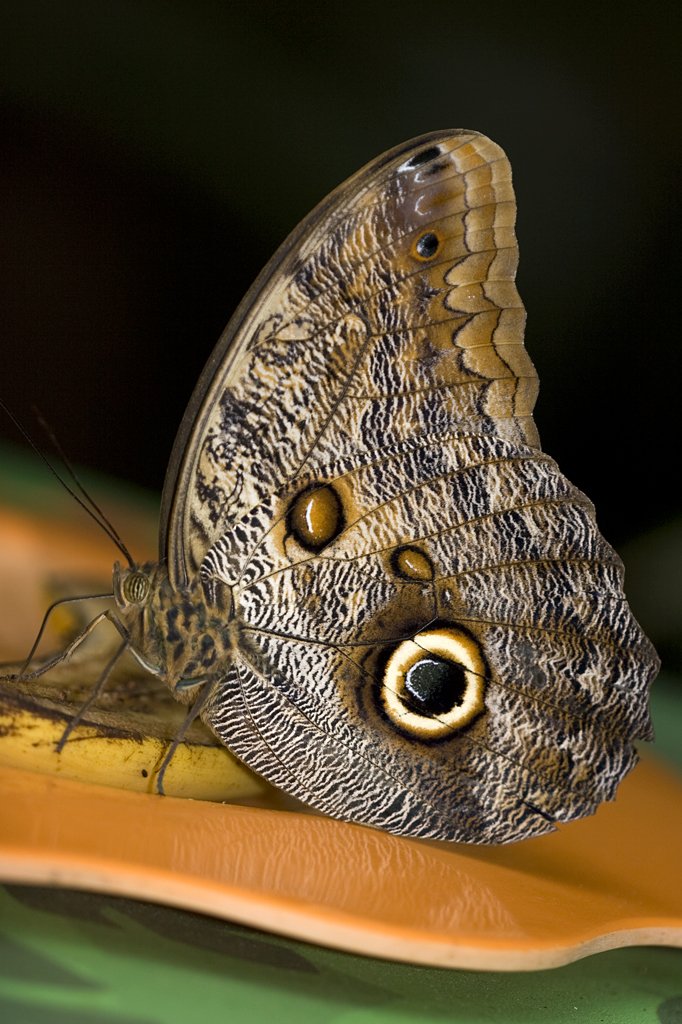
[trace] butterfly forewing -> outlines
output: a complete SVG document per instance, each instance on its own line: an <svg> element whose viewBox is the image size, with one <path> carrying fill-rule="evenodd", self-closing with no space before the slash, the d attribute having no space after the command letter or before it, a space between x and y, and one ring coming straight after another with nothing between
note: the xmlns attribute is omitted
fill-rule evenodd
<svg viewBox="0 0 682 1024"><path fill-rule="evenodd" d="M518 252L514 232L515 207L508 161L498 146L474 132L433 134L379 158L344 184L305 221L285 243L231 322L193 399L177 445L163 501L169 517L164 529L170 575L177 582L187 582L197 571L207 551L229 524L283 483L341 453L351 455L433 430L484 430L537 444L531 414L537 391L537 377L523 346L524 311L514 284Z"/></svg>

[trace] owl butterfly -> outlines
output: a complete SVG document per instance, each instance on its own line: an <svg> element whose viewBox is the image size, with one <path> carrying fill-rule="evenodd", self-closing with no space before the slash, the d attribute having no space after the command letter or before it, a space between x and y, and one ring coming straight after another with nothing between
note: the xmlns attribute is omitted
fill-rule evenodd
<svg viewBox="0 0 682 1024"><path fill-rule="evenodd" d="M159 563L114 568L115 618L129 650L200 716L239 759L277 786L326 814L407 836L499 844L538 835L597 809L636 762L633 740L652 737L646 695L658 661L624 601L621 562L597 531L592 506L541 450L532 416L538 379L523 344L525 313L514 283L518 257L510 166L501 148L475 131L445 131L422 136L377 158L326 198L285 241L239 306L198 383L175 444L163 495Z"/></svg>

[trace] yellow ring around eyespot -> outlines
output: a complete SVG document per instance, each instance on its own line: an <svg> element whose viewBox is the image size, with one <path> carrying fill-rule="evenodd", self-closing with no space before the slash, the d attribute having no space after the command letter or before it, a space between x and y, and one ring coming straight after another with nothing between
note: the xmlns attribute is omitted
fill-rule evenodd
<svg viewBox="0 0 682 1024"><path fill-rule="evenodd" d="M438 739L463 727L484 710L484 689L486 669L479 646L474 639L462 631L452 628L441 628L418 633L414 639L403 641L394 651L386 664L381 691L381 697L386 713L396 726L418 738L429 739ZM461 704L454 705L452 709L435 717L420 714L408 708L401 697L405 690L405 677L410 668L429 653L460 665L465 673L465 691Z"/></svg>

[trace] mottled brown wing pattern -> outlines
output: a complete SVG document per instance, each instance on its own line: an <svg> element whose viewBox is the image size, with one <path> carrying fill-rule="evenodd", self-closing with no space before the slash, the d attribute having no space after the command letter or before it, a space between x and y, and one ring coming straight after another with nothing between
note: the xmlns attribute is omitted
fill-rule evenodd
<svg viewBox="0 0 682 1024"><path fill-rule="evenodd" d="M410 442L362 467L329 466L325 477L348 496L346 528L317 556L304 551L288 533L284 511L305 479L250 513L210 551L204 569L232 585L240 611L242 644L224 686L217 688L205 717L229 747L272 781L329 814L363 821L401 833L473 842L504 842L552 830L554 822L585 815L613 796L619 779L635 762L632 738L650 734L646 698L650 672L642 669L650 650L623 600L621 563L596 530L591 506L545 455L483 434ZM424 742L388 719L382 707L386 652L437 622L462 626L485 654L486 711L467 727ZM396 573L391 556L407 546L424 553L434 571L431 580Z"/></svg>
<svg viewBox="0 0 682 1024"><path fill-rule="evenodd" d="M200 579L208 604L198 617L210 621L212 600L232 609L220 646L230 656L210 668L202 717L241 759L279 786L327 814L413 836L495 844L537 835L597 809L636 761L634 739L651 737L646 695L658 661L624 601L621 562L596 529L593 507L540 449L532 417L538 380L523 344L524 311L516 289L515 205L508 162L497 145L473 132L444 132L424 137L379 158L338 189L293 234L250 291L208 365L180 433L164 499L167 521L163 536L171 585L184 592Z"/></svg>
<svg viewBox="0 0 682 1024"><path fill-rule="evenodd" d="M287 241L237 315L218 348L226 357L201 382L191 407L192 433L181 433L182 469L168 485L174 492L167 553L171 578L183 583L197 571L207 550L233 521L287 480L340 454L365 453L417 434L462 430L484 431L537 445L532 415L538 379L523 345L524 310L514 283L518 252L514 233L515 207L509 163L500 148L482 135L440 132L377 159L328 198Z"/></svg>

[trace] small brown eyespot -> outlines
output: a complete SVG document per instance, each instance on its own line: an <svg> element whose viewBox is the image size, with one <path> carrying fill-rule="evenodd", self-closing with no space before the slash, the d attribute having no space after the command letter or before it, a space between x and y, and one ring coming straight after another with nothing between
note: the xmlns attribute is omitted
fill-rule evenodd
<svg viewBox="0 0 682 1024"><path fill-rule="evenodd" d="M434 577L434 568L427 554L416 546L406 545L395 550L391 556L391 566L395 574L407 580L426 583L432 581Z"/></svg>
<svg viewBox="0 0 682 1024"><path fill-rule="evenodd" d="M402 732L414 738L427 741L445 738L467 725L484 710L486 667L479 644L470 634L455 626L444 626L417 633L412 639L401 642L391 653L385 666L379 694L381 705L388 719Z"/></svg>
<svg viewBox="0 0 682 1024"><path fill-rule="evenodd" d="M432 260L440 250L441 240L437 234L433 232L427 232L416 239L412 246L412 255L422 262Z"/></svg>
<svg viewBox="0 0 682 1024"><path fill-rule="evenodd" d="M343 509L340 497L334 488L328 484L303 491L291 504L287 517L289 530L301 546L308 550L316 552L321 550L340 533L344 525Z"/></svg>

